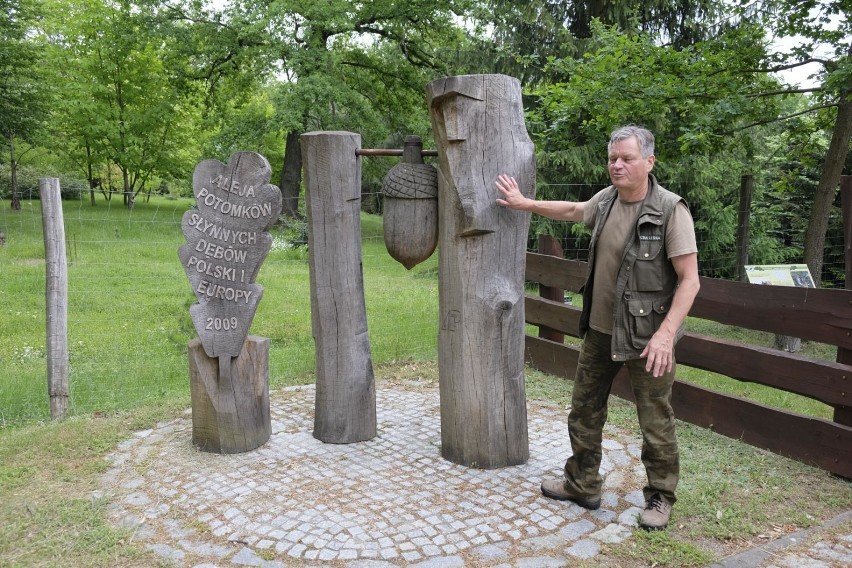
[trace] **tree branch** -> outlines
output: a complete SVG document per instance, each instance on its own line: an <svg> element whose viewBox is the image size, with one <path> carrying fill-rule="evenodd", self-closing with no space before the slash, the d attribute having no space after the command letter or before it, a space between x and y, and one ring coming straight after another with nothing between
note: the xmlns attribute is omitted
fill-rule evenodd
<svg viewBox="0 0 852 568"><path fill-rule="evenodd" d="M783 116L782 116L767 120L755 122L747 125L730 130L726 133L732 133L748 129L754 127L790 119L826 108L837 107L839 103L827 103L827 104L811 107L802 111Z"/></svg>
<svg viewBox="0 0 852 568"><path fill-rule="evenodd" d="M759 98L779 95L794 94L800 94L818 92L822 92L824 89L821 87L816 87L812 88L790 89L785 90L766 92L759 93L755 93L747 95L750 98Z"/></svg>

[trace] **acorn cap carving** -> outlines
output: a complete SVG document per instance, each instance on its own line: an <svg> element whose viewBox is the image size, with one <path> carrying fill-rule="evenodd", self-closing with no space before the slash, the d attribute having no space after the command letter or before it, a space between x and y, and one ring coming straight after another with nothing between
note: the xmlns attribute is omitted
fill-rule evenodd
<svg viewBox="0 0 852 568"><path fill-rule="evenodd" d="M406 199L428 199L437 198L438 190L438 178L436 168L430 164L416 164L401 162L390 169L383 182L382 191L385 196Z"/></svg>

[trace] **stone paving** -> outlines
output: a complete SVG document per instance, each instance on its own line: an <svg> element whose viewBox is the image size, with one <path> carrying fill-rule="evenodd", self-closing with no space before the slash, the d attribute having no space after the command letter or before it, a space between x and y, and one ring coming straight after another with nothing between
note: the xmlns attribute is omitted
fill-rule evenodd
<svg viewBox="0 0 852 568"><path fill-rule="evenodd" d="M435 385L377 385L378 436L371 441L344 445L325 444L313 438L314 387L309 385L271 392L272 436L265 446L244 454L222 455L200 452L191 445L191 412L124 441L110 456L111 464L95 497L110 498L109 518L115 525L133 529L133 538L155 552L165 565L205 568L243 566L337 566L349 568L383 568L397 566L448 568L468 566L538 568L584 565L593 567L604 543L621 543L636 530L645 476L640 459L640 438L607 425L602 470L606 478L601 510L591 512L569 503L544 499L539 490L541 479L559 476L568 446L566 411L554 405L528 402L530 458L525 465L484 471L460 466L440 458L439 400ZM852 535L842 531L830 544L816 540L803 549L779 544L767 554L742 553L719 562L718 567L758 566L819 568L852 565Z"/></svg>
<svg viewBox="0 0 852 568"><path fill-rule="evenodd" d="M644 471L639 460L640 440L610 427L606 430L602 471L607 477L601 510L588 511L570 503L552 501L539 494L541 479L560 475L568 441L565 409L529 403L530 460L524 465L493 470L479 470L456 465L441 458L438 389L379 385L377 392L378 437L370 441L343 445L325 444L313 438L314 387L306 386L271 392L272 437L262 448L242 454L222 455L199 452L191 444L191 414L186 415L128 439L110 456L112 466L103 477L104 493L111 498L110 519L118 525L135 529L135 536L169 562L179 566L247 566L334 565L358 567L409 566L438 567L469 566L563 566L573 560L592 559L606 542L619 542L632 535L643 500Z"/></svg>

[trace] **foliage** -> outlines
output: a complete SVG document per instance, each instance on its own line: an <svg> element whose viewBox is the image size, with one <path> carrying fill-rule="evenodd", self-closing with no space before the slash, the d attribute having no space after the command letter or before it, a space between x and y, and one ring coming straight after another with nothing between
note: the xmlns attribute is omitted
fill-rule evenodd
<svg viewBox="0 0 852 568"><path fill-rule="evenodd" d="M813 76L821 85L816 95L822 100L835 100L840 93L849 91L852 80L852 53L849 42L852 31L852 5L846 0L809 1L805 2L793 0L768 0L754 3L765 5L763 10L767 26L780 36L792 37L796 40L788 51L778 51L772 58L774 62L793 66L814 63L820 64L820 70Z"/></svg>
<svg viewBox="0 0 852 568"><path fill-rule="evenodd" d="M496 47L490 48L489 40L483 41L482 49L494 53L497 71L519 77L525 85L535 86L567 80L557 69L545 66L549 59L581 58L593 33L594 21L614 27L627 34L644 33L654 38L658 44L680 49L707 38L722 30L726 20L719 18L722 7L717 0L694 0L686 2L673 2L669 0L656 0L649 2L602 2L598 0L584 0L573 2L562 2L551 0L535 0L527 2L517 2L510 0L490 0L484 3L485 13L478 16L493 25L493 42Z"/></svg>
<svg viewBox="0 0 852 568"><path fill-rule="evenodd" d="M119 185L128 200L153 181L153 175L170 178L183 175L197 157L197 145L192 143L196 107L192 104L193 84L187 77L186 61L178 58L175 40L161 34L153 22L154 13L142 2L105 3L94 0L55 3L45 30L51 40L53 61L60 79L68 88L64 93L64 103L57 111L58 133L67 139L64 149L82 175L94 182L96 178L111 180L110 165L118 167Z"/></svg>
<svg viewBox="0 0 852 568"><path fill-rule="evenodd" d="M7 143L15 136L32 143L47 117L51 93L47 75L41 63L44 53L44 47L32 37L32 30L39 16L38 3L34 0L0 0L0 133L3 143Z"/></svg>
<svg viewBox="0 0 852 568"><path fill-rule="evenodd" d="M656 154L661 162L674 164L682 156L714 153L734 142L744 145L746 140L737 138L737 127L774 115L772 105L750 95L770 85L768 79L741 76L732 71L731 55L739 57L741 66L752 65L762 57L765 43L762 30L756 27L740 28L711 41L699 43L679 52L657 45L651 36L626 34L614 28L595 24L595 43L581 59L553 59L548 63L570 79L534 90L541 100L541 107L529 116L542 145L546 164L575 167L571 174L602 180L606 174L605 163L583 168L587 153L573 159L568 148L604 147L610 131L617 126L630 122L644 125L656 133L658 140Z"/></svg>

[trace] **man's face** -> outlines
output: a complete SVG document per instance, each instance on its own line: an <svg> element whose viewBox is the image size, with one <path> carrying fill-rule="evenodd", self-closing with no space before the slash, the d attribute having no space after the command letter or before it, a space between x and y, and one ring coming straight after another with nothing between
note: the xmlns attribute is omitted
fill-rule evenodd
<svg viewBox="0 0 852 568"><path fill-rule="evenodd" d="M614 143L608 153L608 168L611 181L616 188L627 190L638 190L643 188L647 182L648 175L652 170L655 160L654 154L643 159L638 141L635 136L630 138Z"/></svg>

